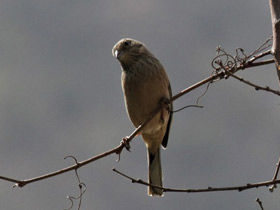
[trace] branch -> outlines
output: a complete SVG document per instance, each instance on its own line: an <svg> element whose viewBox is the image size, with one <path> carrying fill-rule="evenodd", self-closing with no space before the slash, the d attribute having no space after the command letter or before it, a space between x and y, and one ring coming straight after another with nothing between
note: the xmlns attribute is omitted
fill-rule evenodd
<svg viewBox="0 0 280 210"><path fill-rule="evenodd" d="M22 187L28 184L49 178L77 169L83 166L112 154L117 154L120 158L121 151L122 153L123 148L129 149L129 144L134 138L152 118L156 116L160 111L168 106L172 102L195 89L203 85L208 83L217 81L222 79L226 77L228 73L234 73L240 70L257 66L268 65L266 64L274 63L273 59L257 62L255 61L271 53L269 51L265 52L261 52L264 48L263 49L264 44L255 51L250 56L246 56L246 63L242 58L240 63L233 68L231 68L226 71L218 71L214 66L212 61L212 65L216 70L214 74L187 88L172 97L168 103L162 104L155 110L147 120L132 132L130 136L124 138L120 145L112 149L83 161L79 162L71 166L40 176L24 180L20 180L14 179L8 177L0 176L0 179L15 183L15 186ZM242 54L245 55L243 52L242 50ZM268 42L266 40L265 44ZM219 56L215 57L218 58Z"/></svg>
<svg viewBox="0 0 280 210"><path fill-rule="evenodd" d="M279 80L279 85L280 83L280 1L278 0L269 0L271 13L272 28L273 38L273 45L271 50L274 57L276 68L277 73Z"/></svg>
<svg viewBox="0 0 280 210"><path fill-rule="evenodd" d="M192 193L209 192L228 191L242 191L254 188L265 187L263 186L268 187L271 185L273 185L280 184L280 180L272 180L263 182L255 183L249 183L244 185L238 186L218 187L210 187L198 189L185 189L171 188L161 187L157 185L153 185L146 182L140 179L135 179L121 172L116 169L113 169L113 171L126 178L132 181L132 183L136 183L147 186L150 186L161 189L162 190L165 192L177 192Z"/></svg>
<svg viewBox="0 0 280 210"><path fill-rule="evenodd" d="M231 71L228 71L226 67L225 68L221 62L220 65L226 72L226 74L227 74L232 77L248 85L253 87L257 90L261 90L265 91L270 92L279 96L280 96L280 91L271 89L271 88L267 86L265 87L260 86L253 83L249 81L244 79L244 78L239 77L232 73L229 72Z"/></svg>
<svg viewBox="0 0 280 210"><path fill-rule="evenodd" d="M124 147L125 146L121 143L120 145L112 149L98 155L90 158L86 160L79 162L76 163L76 164L57 171L52 172L44 175L29 179L25 180L18 180L0 176L0 179L16 183L15 186L22 187L23 187L28 184L35 182L55 176L68 172L74 170L76 170L81 167L97 160L115 153L119 155Z"/></svg>

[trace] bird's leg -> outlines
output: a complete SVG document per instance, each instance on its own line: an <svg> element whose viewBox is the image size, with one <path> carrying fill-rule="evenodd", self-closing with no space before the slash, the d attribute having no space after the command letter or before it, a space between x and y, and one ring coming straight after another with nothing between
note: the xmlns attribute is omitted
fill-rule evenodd
<svg viewBox="0 0 280 210"><path fill-rule="evenodd" d="M169 107L170 103L170 99L166 98L167 97L162 97L160 100L160 106L163 108L167 109L168 112L170 112L170 105Z"/></svg>
<svg viewBox="0 0 280 210"><path fill-rule="evenodd" d="M160 119L162 124L164 124L164 109L166 109L170 114L170 108L169 103L170 105L170 100L168 98L164 97L163 96L160 100L160 106L163 108L165 108L161 110L161 115Z"/></svg>

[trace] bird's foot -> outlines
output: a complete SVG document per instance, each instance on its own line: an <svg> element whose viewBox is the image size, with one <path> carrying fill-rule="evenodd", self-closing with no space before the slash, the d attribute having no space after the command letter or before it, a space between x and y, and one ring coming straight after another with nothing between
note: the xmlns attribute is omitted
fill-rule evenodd
<svg viewBox="0 0 280 210"><path fill-rule="evenodd" d="M171 100L165 97L162 97L160 100L160 105L161 107L165 107L169 112L170 110L170 106L168 106L171 102L169 101Z"/></svg>
<svg viewBox="0 0 280 210"><path fill-rule="evenodd" d="M123 147L127 148L125 149L130 152L130 147L131 149L129 142L128 137L126 137L122 139L121 144L125 146Z"/></svg>

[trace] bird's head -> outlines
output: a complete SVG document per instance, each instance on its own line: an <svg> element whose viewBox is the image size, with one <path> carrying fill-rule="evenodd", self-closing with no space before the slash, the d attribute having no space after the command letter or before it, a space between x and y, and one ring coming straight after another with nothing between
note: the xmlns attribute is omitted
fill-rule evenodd
<svg viewBox="0 0 280 210"><path fill-rule="evenodd" d="M144 44L140 42L133 39L128 38L124 38L117 42L113 48L112 51L113 56L117 58L120 62L122 64L129 64L129 63L137 61L138 59L146 53L149 53L146 48Z"/></svg>

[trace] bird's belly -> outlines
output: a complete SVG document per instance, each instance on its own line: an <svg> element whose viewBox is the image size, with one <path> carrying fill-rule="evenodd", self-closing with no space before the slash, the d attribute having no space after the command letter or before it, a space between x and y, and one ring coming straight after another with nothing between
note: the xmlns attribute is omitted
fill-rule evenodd
<svg viewBox="0 0 280 210"><path fill-rule="evenodd" d="M126 108L130 119L134 125L136 127L137 127L146 121L157 109L160 105L161 98L165 96L159 92L152 87L148 86L147 87L143 86L139 89L134 88L133 90L129 90L125 92L126 97L125 98ZM142 130L142 133L153 133L161 129L165 121L167 122L168 120L164 120L163 121L161 112L160 112L152 119L150 121Z"/></svg>

